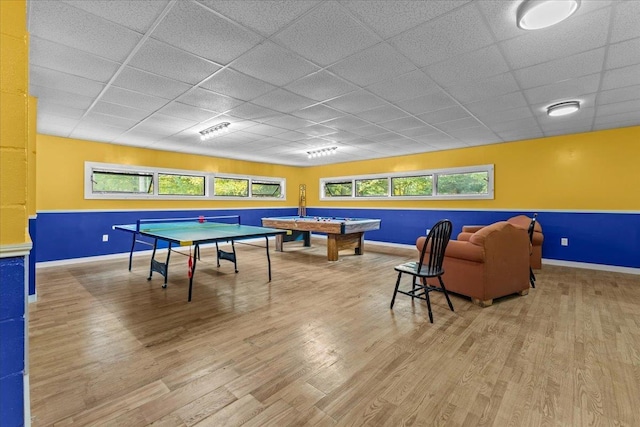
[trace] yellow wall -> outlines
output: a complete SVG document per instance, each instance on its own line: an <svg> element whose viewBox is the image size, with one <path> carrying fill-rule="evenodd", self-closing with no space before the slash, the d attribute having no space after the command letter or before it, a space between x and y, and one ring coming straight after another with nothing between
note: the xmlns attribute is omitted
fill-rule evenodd
<svg viewBox="0 0 640 427"><path fill-rule="evenodd" d="M118 209L170 209L278 207L294 207L298 205L298 187L301 182L301 168L219 158L139 148L43 135L37 135L36 139L38 160L36 174L36 202L38 211L47 210ZM287 183L286 200L278 201L254 200L231 200L227 201L209 200L84 200L84 161L167 168L236 174L280 177L285 178Z"/></svg>
<svg viewBox="0 0 640 427"><path fill-rule="evenodd" d="M307 199L308 206L335 207L368 207L516 209L605 210L640 210L640 126L538 139L366 161L343 163L306 169ZM419 201L319 201L319 179L330 177L468 166L494 163L495 167L495 200Z"/></svg>
<svg viewBox="0 0 640 427"><path fill-rule="evenodd" d="M37 126L36 122L37 104L37 98L30 96L28 98L28 121L27 164L27 215L32 216L36 215L36 138Z"/></svg>
<svg viewBox="0 0 640 427"><path fill-rule="evenodd" d="M26 2L22 0L1 0L0 5L0 244L5 245L19 244L31 241L25 232L27 225L27 143L27 135L28 45L26 29Z"/></svg>

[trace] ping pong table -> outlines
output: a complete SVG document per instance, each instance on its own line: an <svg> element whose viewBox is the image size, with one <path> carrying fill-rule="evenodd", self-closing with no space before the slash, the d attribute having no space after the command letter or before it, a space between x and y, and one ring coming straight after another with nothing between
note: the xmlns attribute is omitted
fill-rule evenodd
<svg viewBox="0 0 640 427"><path fill-rule="evenodd" d="M151 219L139 219L135 224L113 225L113 229L132 233L133 237L129 260L129 270L131 270L132 256L137 243L145 244L153 247L149 276L147 280L151 280L154 271L164 276L163 288L167 287L169 263L173 245L186 246L190 247L188 272L189 280L188 302L192 300L192 290L197 261L200 257L200 244L215 243L216 247L216 261L219 268L221 259L233 262L235 271L237 273L237 262L234 241L255 238L265 238L269 281L271 281L271 268L269 250L269 237L286 233L287 231L271 228L244 225L240 225L240 217L236 215L228 216L185 218ZM168 251L166 261L162 262L155 259L158 241L168 242ZM220 250L218 246L218 242L231 242L232 252ZM141 235L153 239L153 243L139 239ZM191 252L192 245L195 249L192 257Z"/></svg>

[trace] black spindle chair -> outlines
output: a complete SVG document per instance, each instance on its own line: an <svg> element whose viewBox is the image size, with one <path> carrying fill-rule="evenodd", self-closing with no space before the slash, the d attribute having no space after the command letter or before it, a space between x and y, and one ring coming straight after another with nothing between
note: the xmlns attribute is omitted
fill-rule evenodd
<svg viewBox="0 0 640 427"><path fill-rule="evenodd" d="M433 318L430 300L429 293L433 291L443 292L452 312L454 309L441 276L444 274L443 263L445 255L445 251L451 236L452 230L452 225L451 221L445 219L440 221L431 229L421 250L419 262L410 262L394 267L398 274L393 296L389 307L393 310L396 294L399 293L415 298L421 299L427 302L428 313L430 322L433 323ZM399 290L401 279L403 272L412 276L412 289L407 291ZM440 287L431 286L427 284L427 278L432 278L437 277L440 283ZM420 278L420 283L416 283L418 278Z"/></svg>
<svg viewBox="0 0 640 427"><path fill-rule="evenodd" d="M528 229L528 233L530 241L530 244L532 244L535 225L536 223L537 213L534 213L533 217ZM536 277L530 265L530 282L532 287L535 288L535 285Z"/></svg>

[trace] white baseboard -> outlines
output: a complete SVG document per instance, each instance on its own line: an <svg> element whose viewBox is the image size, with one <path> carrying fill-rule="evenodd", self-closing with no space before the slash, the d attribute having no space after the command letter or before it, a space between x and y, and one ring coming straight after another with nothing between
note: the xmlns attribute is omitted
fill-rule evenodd
<svg viewBox="0 0 640 427"><path fill-rule="evenodd" d="M609 265L589 263L561 260L549 259L543 258L542 261L543 264L576 268L596 270L614 272L638 275L640 275L640 268L626 267Z"/></svg>
<svg viewBox="0 0 640 427"><path fill-rule="evenodd" d="M31 295L28 295L28 303L32 303L37 301L37 292Z"/></svg>

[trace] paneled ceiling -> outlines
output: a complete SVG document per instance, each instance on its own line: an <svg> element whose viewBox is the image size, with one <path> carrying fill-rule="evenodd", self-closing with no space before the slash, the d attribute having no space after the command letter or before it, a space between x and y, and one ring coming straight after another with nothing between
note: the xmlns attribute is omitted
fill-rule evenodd
<svg viewBox="0 0 640 427"><path fill-rule="evenodd" d="M555 26L534 32L516 27L515 16L520 0L354 1L106 0L28 0L28 29L30 33L30 93L38 98L38 133L140 147L288 165L305 166L369 159L640 125L640 1L609 1L583 0L575 15ZM582 108L576 115L553 118L546 116L546 105L571 99L581 100ZM222 122L230 122L229 132L201 142L199 131ZM308 159L307 151L337 146L336 155Z"/></svg>

